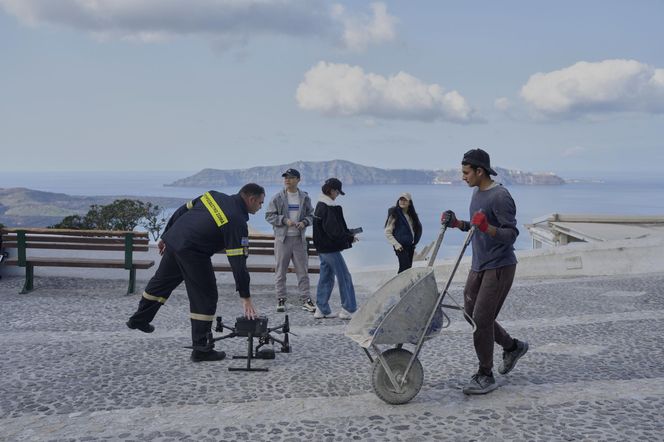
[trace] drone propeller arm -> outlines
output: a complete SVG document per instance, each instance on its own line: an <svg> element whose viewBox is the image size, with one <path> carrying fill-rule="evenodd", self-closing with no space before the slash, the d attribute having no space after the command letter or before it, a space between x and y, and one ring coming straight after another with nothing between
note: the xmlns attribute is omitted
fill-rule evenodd
<svg viewBox="0 0 664 442"><path fill-rule="evenodd" d="M216 342L217 341L235 337L238 336L234 331L226 335L218 337L214 337L212 340L212 342Z"/></svg>

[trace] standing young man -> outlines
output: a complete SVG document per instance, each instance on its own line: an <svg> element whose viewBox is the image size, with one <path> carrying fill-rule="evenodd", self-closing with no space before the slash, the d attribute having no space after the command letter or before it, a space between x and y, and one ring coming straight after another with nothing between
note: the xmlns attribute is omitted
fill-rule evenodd
<svg viewBox="0 0 664 442"><path fill-rule="evenodd" d="M470 205L471 222L458 220L453 211L448 210L442 214L440 222L467 232L472 224L477 230L472 239L472 264L464 290L464 311L475 320L477 328L473 336L476 353L479 360L479 370L462 390L466 394L485 394L495 389L497 385L492 372L494 341L503 348L503 362L498 370L500 374L507 374L513 369L518 359L528 351L528 343L512 338L500 325L496 320L514 279L517 261L514 251L513 245L519 233L516 224L516 209L514 201L506 188L492 180L491 175L498 175L491 167L489 154L481 149L472 149L465 153L462 162L462 177L469 187L475 187Z"/></svg>
<svg viewBox="0 0 664 442"><path fill-rule="evenodd" d="M155 331L151 323L159 309L168 299L174 289L184 281L189 300L193 350L190 359L195 362L223 360L225 355L224 351L215 351L211 328L218 300L218 291L211 256L224 249L232 269L236 287L242 300L244 315L252 319L257 315L250 296L250 277L246 264L248 252L248 214L255 214L262 206L265 194L264 188L252 182L242 187L238 194L228 195L214 191L207 192L177 209L171 217L158 244L161 261L155 274L148 283L136 311L126 323L129 328L148 333Z"/></svg>
<svg viewBox="0 0 664 442"><path fill-rule="evenodd" d="M277 299L277 312L284 312L287 298L286 283L286 277L291 259L297 275L299 291L303 309L313 313L316 307L310 297L310 283L308 273L308 259L306 235L306 228L313 222L313 210L311 200L307 193L298 188L301 177L298 170L290 168L281 175L284 179L284 189L273 197L265 214L266 219L273 227L275 238L275 256L276 260L275 287Z"/></svg>

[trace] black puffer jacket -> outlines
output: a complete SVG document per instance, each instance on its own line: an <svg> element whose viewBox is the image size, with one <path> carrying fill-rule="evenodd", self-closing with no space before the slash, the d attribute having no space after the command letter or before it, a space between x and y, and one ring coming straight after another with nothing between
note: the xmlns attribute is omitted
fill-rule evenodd
<svg viewBox="0 0 664 442"><path fill-rule="evenodd" d="M313 224L313 238L316 249L319 253L330 253L344 250L352 247L353 236L348 229L343 214L342 206L332 205L328 205L324 200L318 202L314 211Z"/></svg>

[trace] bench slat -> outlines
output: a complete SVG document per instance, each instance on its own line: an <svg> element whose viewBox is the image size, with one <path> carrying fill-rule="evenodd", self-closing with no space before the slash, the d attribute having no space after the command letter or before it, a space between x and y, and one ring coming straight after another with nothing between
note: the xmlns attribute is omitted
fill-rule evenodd
<svg viewBox="0 0 664 442"><path fill-rule="evenodd" d="M267 265L247 265L249 273L255 272L260 273L275 273L275 265L265 264ZM212 265L215 272L230 272L233 270L229 264L222 264L216 263ZM308 266L308 273L319 274L321 269L317 266ZM292 267L288 267L288 273L295 273L295 269Z"/></svg>
<svg viewBox="0 0 664 442"><path fill-rule="evenodd" d="M78 237L70 236L48 235L41 235L31 234L26 237L32 242L73 243L100 244L125 244L125 238L107 237ZM14 233L7 235L3 235L3 243L16 245L17 237ZM137 244L145 245L149 244L149 239L145 238L134 238L132 243Z"/></svg>
<svg viewBox="0 0 664 442"><path fill-rule="evenodd" d="M123 245L85 244L63 243L47 243L41 242L35 243L31 242L33 238L29 238L25 248L39 249L76 250L114 251L125 251L125 246ZM133 246L131 250L145 252L149 250L149 248L146 244L141 246ZM18 244L10 242L6 244L6 248L16 248ZM5 245L3 242L3 248Z"/></svg>
<svg viewBox="0 0 664 442"><path fill-rule="evenodd" d="M38 257L29 257L26 261L30 264L41 267L73 267L96 268L119 268L124 269L125 261L108 259L104 260L97 259L75 258ZM139 269L149 269L156 263L152 260L132 260L132 267ZM15 258L11 258L3 262L7 265L18 265L18 260Z"/></svg>
<svg viewBox="0 0 664 442"><path fill-rule="evenodd" d="M250 246L249 252L249 256L256 255L266 256L270 256L274 255L274 249L265 249L263 248L259 249L251 248ZM317 252L313 251L308 251L308 255L311 256L317 256ZM221 252L222 255L225 252Z"/></svg>
<svg viewBox="0 0 664 442"><path fill-rule="evenodd" d="M123 238L128 233L132 234L135 238L149 238L148 232L127 231L88 230L66 229L31 228L12 228L4 227L2 232L8 232L15 233L19 231L24 231L29 234L65 235L80 236L102 236L119 237Z"/></svg>

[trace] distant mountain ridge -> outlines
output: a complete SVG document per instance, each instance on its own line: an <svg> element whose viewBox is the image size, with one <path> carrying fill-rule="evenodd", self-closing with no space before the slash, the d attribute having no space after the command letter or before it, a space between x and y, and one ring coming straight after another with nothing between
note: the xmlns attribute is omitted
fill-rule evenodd
<svg viewBox="0 0 664 442"><path fill-rule="evenodd" d="M177 180L165 186L180 187L214 187L243 184L253 182L264 185L279 185L283 183L281 175L287 168L294 168L301 172L303 185L319 184L329 177L338 177L345 185L417 184L462 184L460 169L432 170L404 169L385 169L362 165L344 160L332 160L319 162L303 161L273 166L259 166L246 169L235 169L225 170L206 168L191 176ZM494 167L498 174L496 181L509 185L560 185L566 182L554 173L534 173Z"/></svg>
<svg viewBox="0 0 664 442"><path fill-rule="evenodd" d="M47 192L24 188L0 188L0 223L9 226L19 226L42 227L60 222L64 217L75 214L83 215L89 210L90 204L104 205L109 204L118 199L132 199L151 203L165 208L181 206L187 199L180 198L140 196L75 196L62 193Z"/></svg>

